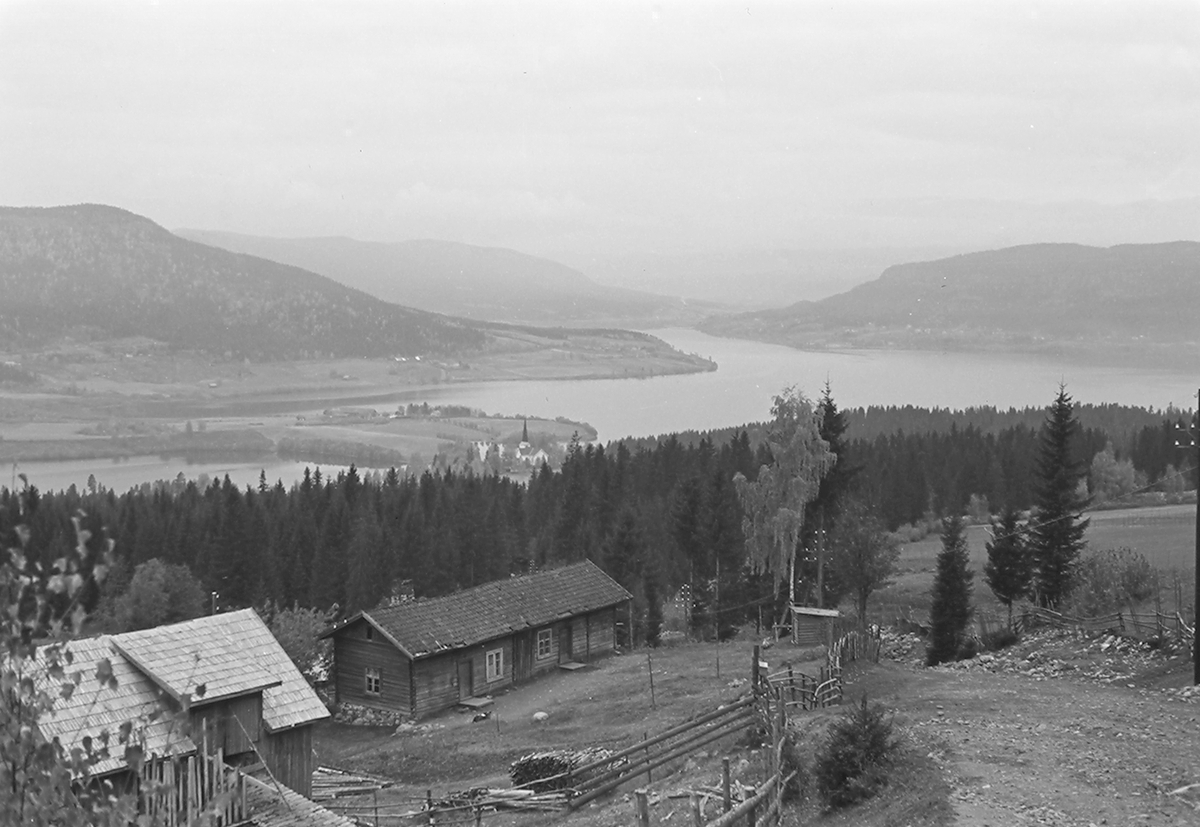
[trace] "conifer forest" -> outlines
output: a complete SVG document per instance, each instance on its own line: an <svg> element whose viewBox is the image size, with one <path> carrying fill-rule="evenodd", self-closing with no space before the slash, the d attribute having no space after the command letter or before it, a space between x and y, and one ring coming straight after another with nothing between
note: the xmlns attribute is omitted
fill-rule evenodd
<svg viewBox="0 0 1200 827"><path fill-rule="evenodd" d="M752 481L772 459L763 423L735 428L597 445L572 443L560 471L544 466L526 482L452 468L406 476L396 471L345 470L333 475L315 468L289 489L263 479L257 487L237 488L226 478L202 487L180 480L148 484L123 493L106 489L42 492L27 498L29 512L20 520L13 491L0 491L0 533L23 521L31 528L30 554L55 560L75 537L71 518L80 514L90 532L115 540L119 564L104 588L115 595L129 586L135 568L151 560L187 568L219 607L298 605L343 614L374 606L395 590L431 597L543 566L593 559L635 595L635 633L643 634L648 595L675 595L684 586L691 588L693 626L718 633L750 618L773 597L774 580L748 567L742 510L733 479L739 474ZM971 503L985 503L990 513L1029 508L1034 491L1039 431L1046 419L1046 409L942 411L912 408L839 409L828 391L815 405L823 414L821 432L838 458L810 509L821 511L802 538L797 575L811 598L814 525L836 538L839 513L867 511L887 531L921 520L964 513ZM1079 427L1071 449L1083 465L1104 449L1135 470L1139 487L1165 486L1176 480L1173 429L1191 418L1187 412L1076 405ZM826 599L839 599L850 589L832 568L823 585Z"/></svg>

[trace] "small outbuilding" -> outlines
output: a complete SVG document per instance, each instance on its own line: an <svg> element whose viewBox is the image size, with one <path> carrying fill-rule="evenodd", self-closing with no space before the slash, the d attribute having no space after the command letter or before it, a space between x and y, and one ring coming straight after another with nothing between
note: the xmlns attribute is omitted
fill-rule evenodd
<svg viewBox="0 0 1200 827"><path fill-rule="evenodd" d="M792 640L796 646L832 646L841 616L839 610L800 606L792 606Z"/></svg>
<svg viewBox="0 0 1200 827"><path fill-rule="evenodd" d="M626 618L631 594L589 560L578 564L492 582L443 597L386 605L356 614L323 635L333 640L336 701L398 713L415 719L529 679L546 671L592 659L615 649L617 624Z"/></svg>

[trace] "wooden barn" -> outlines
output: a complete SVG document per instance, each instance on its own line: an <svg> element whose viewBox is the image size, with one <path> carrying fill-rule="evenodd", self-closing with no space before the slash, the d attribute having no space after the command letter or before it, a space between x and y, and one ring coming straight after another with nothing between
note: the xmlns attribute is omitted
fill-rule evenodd
<svg viewBox="0 0 1200 827"><path fill-rule="evenodd" d="M792 640L796 646L832 646L841 616L839 610L800 606L792 606Z"/></svg>
<svg viewBox="0 0 1200 827"><path fill-rule="evenodd" d="M262 764L277 781L308 797L314 765L312 742L313 724L330 716L327 709L252 608L111 637L112 646L177 702L186 693L192 694L190 715L193 740L205 734L211 747L220 747L228 763L251 766ZM197 697L196 687L205 685L203 696Z"/></svg>
<svg viewBox="0 0 1200 827"><path fill-rule="evenodd" d="M626 620L631 595L591 561L489 583L443 597L387 605L356 614L325 634L333 639L336 695L338 702L382 709L417 718L531 678L543 672L589 660L614 650L616 624Z"/></svg>
<svg viewBox="0 0 1200 827"><path fill-rule="evenodd" d="M183 783L192 770L216 757L233 774L235 769L267 776L306 797L311 794L313 725L330 714L254 610L245 610L142 631L75 641L67 645L74 661L68 671L81 670L86 678L69 698L60 699L40 723L43 733L69 747L87 736L95 738L105 729L114 735L122 724L131 720L144 743L146 756L155 764L174 763L169 775ZM137 783L119 748L92 771L95 776L109 776L126 788ZM104 659L110 662L117 685L108 687L90 678ZM178 714L189 699L186 727L169 715L160 716L164 695L168 712Z"/></svg>

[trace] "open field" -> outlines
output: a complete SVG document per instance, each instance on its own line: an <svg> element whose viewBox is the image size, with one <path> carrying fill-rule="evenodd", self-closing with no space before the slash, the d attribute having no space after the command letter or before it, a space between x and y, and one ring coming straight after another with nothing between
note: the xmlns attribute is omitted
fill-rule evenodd
<svg viewBox="0 0 1200 827"><path fill-rule="evenodd" d="M1086 534L1089 550L1100 550L1127 547L1145 555L1151 564L1165 572L1194 570L1196 509L1195 505L1169 505L1160 507L1098 511L1090 513L1091 522ZM874 618L889 623L899 615L911 614L914 619L926 619L930 606L930 597L937 555L941 548L940 535L932 534L922 540L902 545L897 575L891 585L872 596L869 611ZM974 600L978 612L999 616L1005 612L981 577L987 560L986 545L990 538L987 526L969 526L967 533L970 550L971 567L975 572ZM1164 611L1176 611L1169 573L1163 583Z"/></svg>
<svg viewBox="0 0 1200 827"><path fill-rule="evenodd" d="M83 460L159 455L201 460L212 456L267 457L276 453L297 460L387 468L411 461L420 468L438 454L461 458L469 441L495 441L515 446L524 424L520 411L488 411L508 416L431 416L386 418L400 406L448 383L518 380L635 377L712 370L712 362L674 350L656 338L619 331L533 331L512 327L488 351L454 359L349 359L260 363L214 361L193 353L174 354L147 340L71 345L36 354L0 354L21 364L36 382L0 384L0 463ZM585 423L532 418L529 422L530 442L554 454L577 433L583 441L595 438L595 431Z"/></svg>

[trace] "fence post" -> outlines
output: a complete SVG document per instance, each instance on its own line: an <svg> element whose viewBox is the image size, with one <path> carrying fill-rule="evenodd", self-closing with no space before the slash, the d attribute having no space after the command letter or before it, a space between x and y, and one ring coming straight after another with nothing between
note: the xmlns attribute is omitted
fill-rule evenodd
<svg viewBox="0 0 1200 827"><path fill-rule="evenodd" d="M427 790L426 798L427 814L427 824L431 825L434 824L433 802L431 790Z"/></svg>
<svg viewBox="0 0 1200 827"><path fill-rule="evenodd" d="M760 644L754 644L752 655L751 682L752 692L757 693L759 690L760 654Z"/></svg>
<svg viewBox="0 0 1200 827"><path fill-rule="evenodd" d="M752 806L747 813L747 823L748 827L756 827L757 819L756 806ZM757 791L756 785L751 785L746 790L746 794L747 798L753 798Z"/></svg>
<svg viewBox="0 0 1200 827"><path fill-rule="evenodd" d="M635 809L638 827L649 827L650 822L649 813L648 794L646 789L637 789L635 792Z"/></svg>
<svg viewBox="0 0 1200 827"><path fill-rule="evenodd" d="M652 771L649 765L650 764L649 747L648 745L644 747L644 757L647 764L646 777L647 775L647 785L652 784ZM649 740L648 731L643 731L643 740L644 742Z"/></svg>
<svg viewBox="0 0 1200 827"><path fill-rule="evenodd" d="M692 792L690 798L693 827L703 827L704 824L699 794Z"/></svg>
<svg viewBox="0 0 1200 827"><path fill-rule="evenodd" d="M731 798L731 783L730 760L729 756L722 759L722 785L723 811L727 813L730 811L732 805Z"/></svg>
<svg viewBox="0 0 1200 827"><path fill-rule="evenodd" d="M649 651L647 651L647 659L650 691L651 695L651 703L652 709L656 709L655 698L655 693L653 677L652 662L651 656Z"/></svg>

